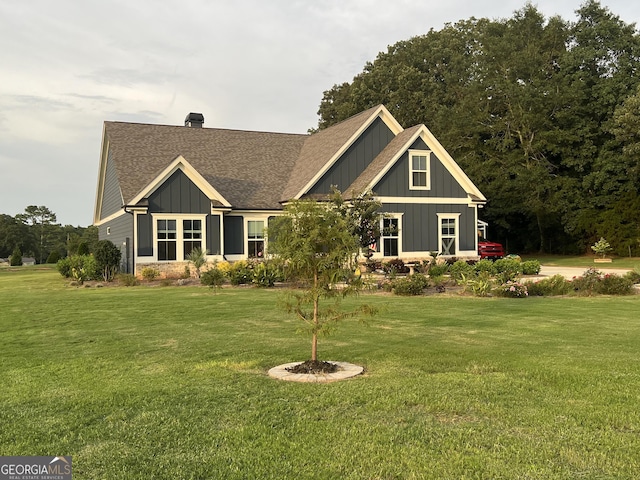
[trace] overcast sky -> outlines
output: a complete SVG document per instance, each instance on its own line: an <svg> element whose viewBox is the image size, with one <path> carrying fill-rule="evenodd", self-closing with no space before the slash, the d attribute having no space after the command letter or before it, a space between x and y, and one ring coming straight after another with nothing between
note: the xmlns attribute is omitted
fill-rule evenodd
<svg viewBox="0 0 640 480"><path fill-rule="evenodd" d="M182 125L188 112L203 112L206 127L301 133L318 124L317 110L323 93L337 83L349 81L389 45L470 17L507 18L525 5L525 1L501 0L265 0L0 0L0 212L14 216L29 205L45 205L57 214L58 223L85 226L92 224L103 121L110 120ZM543 0L533 3L547 17L558 15L573 21L581 0ZM640 2L627 0L604 0L600 3L626 22L640 24Z"/></svg>

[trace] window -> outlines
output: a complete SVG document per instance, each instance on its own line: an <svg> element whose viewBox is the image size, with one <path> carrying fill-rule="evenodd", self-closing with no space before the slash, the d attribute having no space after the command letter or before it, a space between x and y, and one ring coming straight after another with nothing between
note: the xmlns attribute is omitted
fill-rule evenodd
<svg viewBox="0 0 640 480"><path fill-rule="evenodd" d="M264 221L250 220L247 223L248 245L248 258L264 258Z"/></svg>
<svg viewBox="0 0 640 480"><path fill-rule="evenodd" d="M187 260L188 255L195 249L198 248L205 250L207 244L206 231L206 215L188 215L158 214L153 221L154 233L154 252L150 252L150 255L154 255L156 261L180 261Z"/></svg>
<svg viewBox="0 0 640 480"><path fill-rule="evenodd" d="M381 239L383 256L387 257L397 257L399 254L399 218L383 218L382 222Z"/></svg>
<svg viewBox="0 0 640 480"><path fill-rule="evenodd" d="M202 249L202 220L183 220L183 249L184 259L186 260L189 254L196 248Z"/></svg>
<svg viewBox="0 0 640 480"><path fill-rule="evenodd" d="M430 151L409 151L409 166L410 170L409 175L409 179L410 183L409 188L413 190L426 190L430 189L429 172Z"/></svg>
<svg viewBox="0 0 640 480"><path fill-rule="evenodd" d="M166 220L157 220L157 228L158 250L157 257L159 261L176 260L177 242L176 220Z"/></svg>

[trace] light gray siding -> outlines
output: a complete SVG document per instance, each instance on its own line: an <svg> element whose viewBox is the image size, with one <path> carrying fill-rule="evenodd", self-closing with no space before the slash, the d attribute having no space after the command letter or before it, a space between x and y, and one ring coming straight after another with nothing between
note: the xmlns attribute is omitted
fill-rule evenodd
<svg viewBox="0 0 640 480"><path fill-rule="evenodd" d="M126 273L132 273L133 269L133 216L130 214L124 214L110 221L98 226L98 234L100 240L109 240L121 250L121 270Z"/></svg>
<svg viewBox="0 0 640 480"><path fill-rule="evenodd" d="M107 155L107 160L103 188L103 192L101 210L101 220L119 211L123 205L121 192L114 163L112 160L112 154L110 149Z"/></svg>
<svg viewBox="0 0 640 480"><path fill-rule="evenodd" d="M149 197L149 212L156 213L181 213L185 214L194 213L210 213L211 209L211 201L181 170L177 170L155 191Z"/></svg>
<svg viewBox="0 0 640 480"><path fill-rule="evenodd" d="M380 181L374 186L373 191L380 196L425 197L454 198L466 198L467 194L457 181L449 172L435 154L431 152L428 173L430 176L430 190L409 190L409 155L406 151L401 158L397 161ZM420 138L409 148L413 149L428 150L427 146Z"/></svg>
<svg viewBox="0 0 640 480"><path fill-rule="evenodd" d="M477 234L475 208L466 205L444 204L383 204L381 211L387 213L402 213L402 250L406 252L427 252L439 250L438 239L439 220L438 213L460 213L458 226L460 243L457 250L474 250Z"/></svg>
<svg viewBox="0 0 640 480"><path fill-rule="evenodd" d="M391 141L394 137L393 133L379 117L369 127L327 172L323 176L312 188L309 192L311 194L325 194L331 192L331 186L335 185L342 193L365 169Z"/></svg>

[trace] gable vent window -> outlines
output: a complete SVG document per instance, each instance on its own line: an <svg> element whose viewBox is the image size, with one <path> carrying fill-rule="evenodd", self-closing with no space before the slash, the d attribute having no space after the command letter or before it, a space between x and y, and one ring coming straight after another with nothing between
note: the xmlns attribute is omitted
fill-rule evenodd
<svg viewBox="0 0 640 480"><path fill-rule="evenodd" d="M186 260L189 255L195 248L202 249L202 220L183 220L183 243L184 259Z"/></svg>
<svg viewBox="0 0 640 480"><path fill-rule="evenodd" d="M171 260L176 260L177 235L176 226L176 220L157 220L157 227L158 251L158 260L162 261Z"/></svg>
<svg viewBox="0 0 640 480"><path fill-rule="evenodd" d="M410 170L409 175L409 181L410 183L409 188L413 190L426 190L430 189L430 180L429 169L430 151L409 151L409 166Z"/></svg>

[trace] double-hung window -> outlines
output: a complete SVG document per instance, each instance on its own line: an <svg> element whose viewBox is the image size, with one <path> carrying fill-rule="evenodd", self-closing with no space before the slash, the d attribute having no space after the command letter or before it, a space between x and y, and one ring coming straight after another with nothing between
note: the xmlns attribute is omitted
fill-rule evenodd
<svg viewBox="0 0 640 480"><path fill-rule="evenodd" d="M265 222L262 220L248 220L247 223L248 249L248 258L264 258L264 228Z"/></svg>
<svg viewBox="0 0 640 480"><path fill-rule="evenodd" d="M184 259L186 260L189 254L195 249L202 249L202 220L188 219L190 220L183 220L183 251Z"/></svg>
<svg viewBox="0 0 640 480"><path fill-rule="evenodd" d="M381 247L384 257L397 257L399 254L399 218L382 218L381 243Z"/></svg>
<svg viewBox="0 0 640 480"><path fill-rule="evenodd" d="M409 150L409 188L412 190L426 190L430 189L430 177L429 173L430 155L431 151L413 150Z"/></svg>
<svg viewBox="0 0 640 480"><path fill-rule="evenodd" d="M161 219L157 221L157 249L158 247L157 258L160 261L176 260L177 256L177 237L176 220Z"/></svg>

